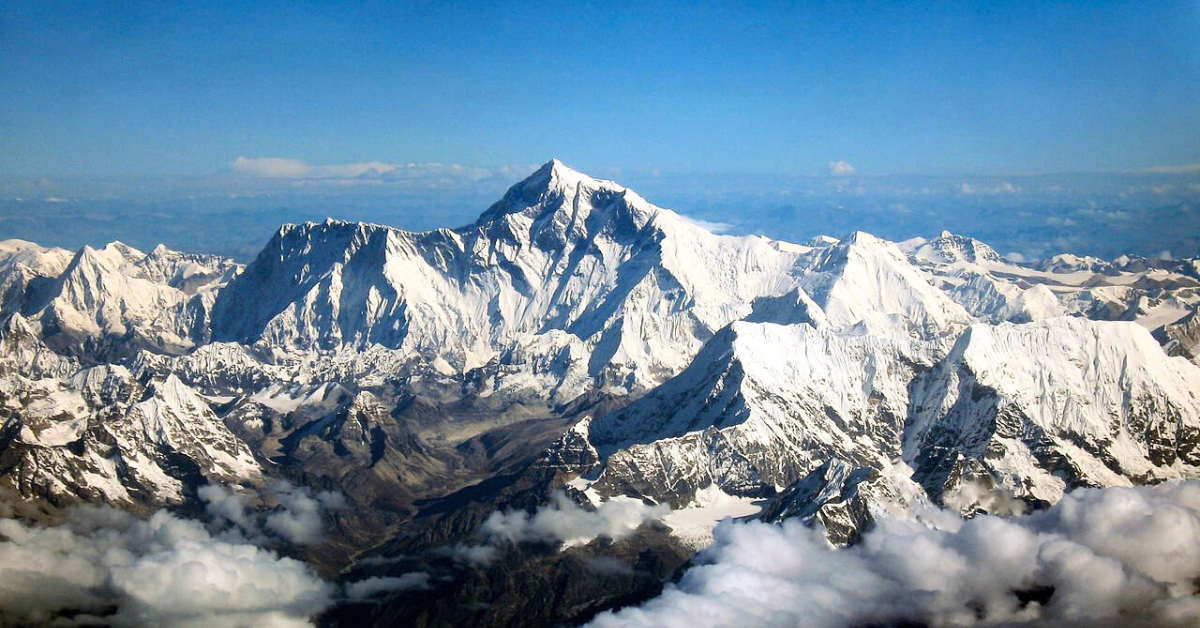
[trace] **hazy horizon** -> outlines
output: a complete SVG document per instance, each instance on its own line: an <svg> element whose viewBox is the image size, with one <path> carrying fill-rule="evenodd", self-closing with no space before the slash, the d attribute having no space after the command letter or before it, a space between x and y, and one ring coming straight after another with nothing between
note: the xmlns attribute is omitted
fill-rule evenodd
<svg viewBox="0 0 1200 628"><path fill-rule="evenodd" d="M861 229L892 240L929 237L945 229L984 240L1014 259L1032 260L1063 252L1112 258L1121 255L1192 257L1200 255L1200 168L1173 171L995 175L862 175L855 173L806 177L777 175L693 174L610 170L585 174L612 179L637 191L653 203L681 212L720 233L761 235L794 242ZM0 178L0 239L19 238L59 247L98 246L117 239L144 250L161 243L180 250L226 255L248 262L281 224L334 218L378 223L415 231L470 224L511 186L538 168L533 164L492 170L435 164L412 165L389 172L344 173L270 162L284 172L227 171L199 177L68 178Z"/></svg>

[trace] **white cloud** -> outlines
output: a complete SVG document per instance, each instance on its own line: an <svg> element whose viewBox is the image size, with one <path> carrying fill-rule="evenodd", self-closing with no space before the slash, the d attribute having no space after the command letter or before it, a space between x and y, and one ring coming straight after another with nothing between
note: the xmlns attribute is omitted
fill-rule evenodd
<svg viewBox="0 0 1200 628"><path fill-rule="evenodd" d="M1157 259L1164 261L1174 261L1174 256L1170 250L1161 250L1157 256Z"/></svg>
<svg viewBox="0 0 1200 628"><path fill-rule="evenodd" d="M448 548L444 551L444 555L448 556L456 561L469 564L484 565L489 563L496 559L499 555L497 548L491 545L477 545L461 543Z"/></svg>
<svg viewBox="0 0 1200 628"><path fill-rule="evenodd" d="M259 525L251 513L251 496L244 491L236 491L231 487L215 484L210 484L199 488L197 492L201 500L205 505L205 509L211 520L221 527L232 526L243 533L256 534Z"/></svg>
<svg viewBox="0 0 1200 628"><path fill-rule="evenodd" d="M715 221L710 221L681 215L685 220L694 225L715 234L721 234L726 233L733 229L734 225L730 223Z"/></svg>
<svg viewBox="0 0 1200 628"><path fill-rule="evenodd" d="M315 166L301 160L271 157L265 158L248 158L240 156L230 164L230 168L237 173L250 176L266 178L299 179L354 178L369 175L381 175L396 169L395 165L377 161L330 165Z"/></svg>
<svg viewBox="0 0 1200 628"><path fill-rule="evenodd" d="M829 174L837 176L846 175L850 175L855 173L855 168L850 163L843 161L830 161L828 165Z"/></svg>
<svg viewBox="0 0 1200 628"><path fill-rule="evenodd" d="M666 505L649 506L637 499L619 496L608 499L591 510L578 505L562 493L555 493L549 504L532 513L520 510L493 512L483 523L477 533L484 543L480 545L460 544L449 549L448 554L458 560L471 563L484 564L493 561L502 547L522 543L545 543L568 547L588 544L597 538L620 539L630 534L647 521L659 519L671 511Z"/></svg>
<svg viewBox="0 0 1200 628"><path fill-rule="evenodd" d="M104 617L104 622L123 627L159 626L189 628L204 626L229 627L246 625L286 628L310 625L308 619L331 603L333 590L305 564L245 542L232 542L213 537L203 524L160 511L145 521L115 509L82 508L72 512L67 522L57 527L32 527L10 519L0 520L0 624L45 621L68 608L70 613L112 614Z"/></svg>
<svg viewBox="0 0 1200 628"><path fill-rule="evenodd" d="M523 511L493 512L481 527L482 533L490 540L502 540L509 543L532 542L559 542L566 546L583 545L597 538L621 539L631 533L648 520L659 518L670 511L666 506L651 507L636 499L622 496L613 497L599 504L595 510L587 510L560 493L555 493L549 505L539 509L533 514Z"/></svg>
<svg viewBox="0 0 1200 628"><path fill-rule="evenodd" d="M323 539L325 514L344 506L344 498L341 494L328 491L314 493L306 487L299 487L283 481L277 481L260 494L247 488L209 485L199 488L198 494L212 523L229 537L248 540L260 544L269 542L271 538L298 545L311 544ZM254 509L254 504L261 504L266 510Z"/></svg>
<svg viewBox="0 0 1200 628"><path fill-rule="evenodd" d="M416 591L429 589L430 574L422 572L403 573L400 577L372 577L359 581L348 583L345 587L346 597L351 600L363 600L380 594L404 591Z"/></svg>
<svg viewBox="0 0 1200 628"><path fill-rule="evenodd" d="M979 194L996 196L1003 195L1013 195L1021 193L1021 188L1009 182L1005 181L998 184L990 186L982 186L964 182L959 184L957 187L958 192L963 195L972 195Z"/></svg>
<svg viewBox="0 0 1200 628"><path fill-rule="evenodd" d="M1026 256L1019 252L1012 251L1003 255L1004 258L1010 261L1018 263L1023 263L1027 261Z"/></svg>
<svg viewBox="0 0 1200 628"><path fill-rule="evenodd" d="M323 532L323 519L325 511L339 509L345 503L341 494L326 491L313 494L306 488L296 487L285 482L278 482L269 489L268 496L281 508L267 516L264 524L266 529L295 544L311 544L321 539Z"/></svg>
<svg viewBox="0 0 1200 628"><path fill-rule="evenodd" d="M1048 511L1009 519L991 516L942 523L944 529L931 529L913 521L884 520L857 546L835 550L819 531L789 521L781 525L724 523L716 529L715 542L677 584L643 606L600 615L591 625L595 628L642 627L690 628L695 626L751 628L801 625L818 628L911 623L938 626L967 626L988 624L1115 625L1193 626L1200 622L1200 598L1196 597L1195 581L1200 575L1200 482L1186 482L1134 488L1085 489L1070 494Z"/></svg>
<svg viewBox="0 0 1200 628"><path fill-rule="evenodd" d="M377 161L322 165L314 165L302 160L275 157L249 158L240 156L228 165L230 170L236 174L251 178L304 182L347 183L406 183L445 184L480 181L495 178L511 179L525 177L538 166L507 166L496 169L473 168L457 164L427 163L415 163L399 164Z"/></svg>
<svg viewBox="0 0 1200 628"><path fill-rule="evenodd" d="M266 178L302 178L308 175L312 170L312 166L299 160L280 158L248 158L240 156L230 164L230 168L237 173Z"/></svg>
<svg viewBox="0 0 1200 628"><path fill-rule="evenodd" d="M1183 165L1163 165L1143 169L1139 172L1151 174L1187 174L1200 173L1200 164L1187 164Z"/></svg>

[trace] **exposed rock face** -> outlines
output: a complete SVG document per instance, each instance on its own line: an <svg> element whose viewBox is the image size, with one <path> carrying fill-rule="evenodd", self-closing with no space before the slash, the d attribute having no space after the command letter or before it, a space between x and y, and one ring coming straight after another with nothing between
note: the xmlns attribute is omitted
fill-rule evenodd
<svg viewBox="0 0 1200 628"><path fill-rule="evenodd" d="M606 494L634 494L667 501L677 506L688 503L696 491L713 484L732 494L763 495L790 484L833 455L864 465L879 465L900 456L899 443L907 406L907 385L915 367L898 344L876 336L842 335L804 325L781 326L769 323L735 323L712 339L687 370L621 411L593 419L588 426L590 443L604 459L605 469L594 487Z"/></svg>
<svg viewBox="0 0 1200 628"><path fill-rule="evenodd" d="M971 326L942 364L914 380L912 392L913 411L904 446L906 460L917 470L917 477L933 497L940 497L948 478L961 474L964 461L975 461L1014 496L1053 503L1069 488L1153 482L1194 473L1200 463L1200 369L1182 359L1168 357L1145 329L1133 323L1094 322L1076 318L1059 318L1025 325Z"/></svg>
<svg viewBox="0 0 1200 628"><path fill-rule="evenodd" d="M1178 355L1186 358L1195 364L1200 365L1200 318L1197 314L1200 309L1193 309L1190 313L1173 323L1163 326L1154 332L1155 338L1161 342L1166 350L1172 355Z"/></svg>
<svg viewBox="0 0 1200 628"><path fill-rule="evenodd" d="M0 378L0 410L3 414L0 461L4 474L1 480L25 499L42 500L55 507L79 502L116 505L136 509L177 504L194 495L196 485L211 481L259 483L263 472L246 443L231 433L204 400L173 376L144 388L125 367L104 365L82 369L70 376L30 379L14 373Z"/></svg>
<svg viewBox="0 0 1200 628"><path fill-rule="evenodd" d="M824 528L830 541L836 544L850 544L858 541L863 533L872 528L879 516L905 517L912 516L922 508L932 508L920 487L907 478L907 467L887 467L883 470L869 467L853 467L838 458L831 458L806 476L785 489L759 516L763 521L776 523L795 518L807 524L819 524Z"/></svg>

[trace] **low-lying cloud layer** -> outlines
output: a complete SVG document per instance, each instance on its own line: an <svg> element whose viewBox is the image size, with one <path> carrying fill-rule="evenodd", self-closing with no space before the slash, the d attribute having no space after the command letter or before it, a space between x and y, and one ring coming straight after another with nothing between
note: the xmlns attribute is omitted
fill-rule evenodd
<svg viewBox="0 0 1200 628"><path fill-rule="evenodd" d="M200 522L181 519L162 510L145 521L123 511L91 508L76 510L70 521L60 527L31 527L12 520L0 520L0 580L0 618L37 622L60 614L85 625L90 617L104 616L104 622L119 626L140 627L261 626L280 628L308 625L308 618L325 607L332 599L333 590L303 563L247 543L228 542L214 538Z"/></svg>
<svg viewBox="0 0 1200 628"><path fill-rule="evenodd" d="M550 503L533 513L517 510L492 513L485 521L478 533L484 544L456 546L452 551L455 557L466 562L487 563L495 558L500 548L510 545L524 543L539 543L554 544L566 547L584 545L598 538L617 540L629 535L647 521L659 519L670 511L666 506L650 506L637 499L618 496L601 503L593 510L582 507L561 493L554 493Z"/></svg>
<svg viewBox="0 0 1200 628"><path fill-rule="evenodd" d="M482 532L491 541L504 541L510 543L533 542L557 542L567 546L584 545L597 538L619 539L631 533L648 520L658 518L670 511L664 506L649 506L637 499L620 496L611 498L599 504L594 511L580 506L561 493L555 493L550 504L531 514L524 511L495 512L483 523Z"/></svg>
<svg viewBox="0 0 1200 628"><path fill-rule="evenodd" d="M324 532L324 513L341 508L344 504L344 497L339 493L324 491L313 494L308 488L280 481L267 487L261 494L244 488L235 489L221 485L212 484L199 488L198 493L213 526L223 529L226 536L232 534L239 540L247 540L260 545L279 540L296 545L308 545L321 540Z"/></svg>
<svg viewBox="0 0 1200 628"><path fill-rule="evenodd" d="M961 523L946 517L945 529L930 529L910 521L886 521L866 535L862 545L834 550L819 531L789 521L782 526L724 523L716 529L716 540L678 584L643 606L600 616L590 625L595 628L727 626L742 628L806 626L824 628L911 623L934 626L1011 625L1115 625L1195 626L1200 622L1200 482L1185 482L1150 487L1077 490L1048 511L1023 517L981 516Z"/></svg>
<svg viewBox="0 0 1200 628"><path fill-rule="evenodd" d="M363 580L348 583L345 587L346 597L351 600L363 600L382 593L390 593L402 591L416 591L429 589L430 574L423 572L410 572L397 577L370 577Z"/></svg>
<svg viewBox="0 0 1200 628"><path fill-rule="evenodd" d="M262 626L270 628L309 626L309 618L333 602L336 589L319 578L306 564L261 547L272 542L310 543L322 537L322 511L339 505L339 495L311 492L280 482L259 496L212 484L200 489L208 517L206 522L184 519L162 510L145 520L113 508L82 507L70 512L66 523L52 527L31 526L11 519L0 519L0 626L13 622L41 623L57 617L56 625L111 625L125 627L213 627ZM251 508L253 496L272 508L264 512Z"/></svg>

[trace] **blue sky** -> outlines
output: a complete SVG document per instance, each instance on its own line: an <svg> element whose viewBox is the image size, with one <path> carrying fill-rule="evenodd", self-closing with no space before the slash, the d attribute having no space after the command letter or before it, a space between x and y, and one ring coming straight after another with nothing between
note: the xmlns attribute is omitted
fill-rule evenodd
<svg viewBox="0 0 1200 628"><path fill-rule="evenodd" d="M1200 163L1200 2L805 2L801 3L395 2L181 3L0 0L0 176L204 175L228 169L236 157L297 159L312 164L442 162L487 168L543 162L554 155L585 171L825 174L831 162L847 161L860 174L979 174L1119 170Z"/></svg>

